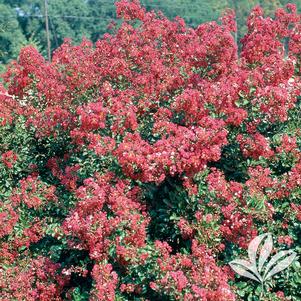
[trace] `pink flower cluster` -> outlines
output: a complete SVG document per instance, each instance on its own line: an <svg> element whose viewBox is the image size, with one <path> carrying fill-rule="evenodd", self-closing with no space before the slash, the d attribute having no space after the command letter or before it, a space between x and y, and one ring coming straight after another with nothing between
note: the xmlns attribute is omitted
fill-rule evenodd
<svg viewBox="0 0 301 301"><path fill-rule="evenodd" d="M0 222L5 226L0 229L0 260L7 268L0 268L0 289L5 300L55 300L72 299L77 294L89 295L90 300L160 300L166 297L175 300L231 301L236 299L235 277L220 258L229 258L244 251L253 237L271 229L279 235L278 245L294 247L298 241L292 234L301 218L300 189L301 179L300 125L298 96L301 92L300 70L301 60L301 20L293 4L276 11L274 18L265 17L260 7L255 7L247 20L248 31L243 40L240 56L233 36L235 17L232 11L227 11L219 21L202 24L190 29L180 17L170 21L162 13L148 12L136 1L123 0L116 3L117 13L124 21L112 34L107 34L94 45L86 40L74 47L69 39L54 52L52 62L48 62L31 46L22 49L18 60L10 65L4 76L7 91L0 84L0 131L4 133L0 143L1 156L0 191ZM15 130L30 136L30 151L20 151L25 146L17 140L9 141L5 134ZM277 286L279 301L287 297Z"/></svg>

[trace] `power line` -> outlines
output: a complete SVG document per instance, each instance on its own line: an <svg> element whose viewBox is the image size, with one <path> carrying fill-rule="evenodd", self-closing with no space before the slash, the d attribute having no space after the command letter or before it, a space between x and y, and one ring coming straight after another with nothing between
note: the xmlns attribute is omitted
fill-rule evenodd
<svg viewBox="0 0 301 301"><path fill-rule="evenodd" d="M96 20L105 19L101 16L102 17L90 17L70 15L60 15L62 16L57 15L51 16L53 15L48 15L49 18L54 18L79 19L89 19ZM24 16L16 15L9 15L11 16L4 15L0 15L0 18L45 18L45 14L40 14L42 15L22 15ZM105 18L108 19L113 19L111 18Z"/></svg>
<svg viewBox="0 0 301 301"><path fill-rule="evenodd" d="M165 8L180 9L182 10L186 8L187 9L195 9L193 10L201 9L202 7L196 4L196 5L191 4L175 5L167 3L163 4L161 7L162 3L142 3L142 7L146 7L158 10L164 10ZM96 17L88 16L66 15L53 15L49 14L49 17L54 18L78 19L85 19L96 20L103 19L103 16ZM0 15L0 18L17 18L15 17L22 18L45 18L45 15L41 14L37 15L30 14L26 14L22 15L18 14L14 16L13 15L9 16ZM102 0L102 4L111 4L113 9L115 4L111 2L113 1L108 1ZM113 19L111 18L106 18L109 19Z"/></svg>
<svg viewBox="0 0 301 301"><path fill-rule="evenodd" d="M163 10L166 8L181 9L193 9L202 8L201 6L189 4L185 5L176 5L165 3L163 7L158 3L146 3L141 6L143 7L147 6L154 9ZM71 18L78 19L87 19L96 20L100 18L103 18L103 16L97 17L86 16L66 15L50 15L49 13L49 17L54 18L68 18L73 19ZM28 17L37 18L43 18L46 16L42 14L36 15L29 14L19 15L21 14L13 16L14 15L8 16L0 15L0 17L7 18L13 18L17 17L22 18L30 18ZM107 2L103 0L101 4L112 4L112 9L115 5L111 3L113 2Z"/></svg>

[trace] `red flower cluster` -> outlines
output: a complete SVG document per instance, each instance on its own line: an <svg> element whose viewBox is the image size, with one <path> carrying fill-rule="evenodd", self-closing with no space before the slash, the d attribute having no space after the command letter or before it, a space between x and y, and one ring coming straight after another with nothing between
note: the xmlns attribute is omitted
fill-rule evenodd
<svg viewBox="0 0 301 301"><path fill-rule="evenodd" d="M13 168L14 163L18 160L18 156L11 150L9 151L8 151L2 154L1 159L2 163L8 168Z"/></svg>
<svg viewBox="0 0 301 301"><path fill-rule="evenodd" d="M56 201L57 197L55 194L55 187L47 185L41 181L37 179L37 176L28 176L27 178L20 180L19 185L20 183L20 188L16 188L12 193L11 198L11 202L14 207L18 207L22 202L29 208L34 208L36 209L43 205L46 205L50 201Z"/></svg>
<svg viewBox="0 0 301 301"><path fill-rule="evenodd" d="M0 270L1 274L5 273L5 277L0 277L1 296L2 300L25 300L32 301L39 300L43 301L54 300L62 300L59 296L63 289L64 285L67 285L68 278L67 278L58 274L59 265L52 262L48 259L43 257L39 257L31 260L22 260L19 266L8 268L1 267Z"/></svg>
<svg viewBox="0 0 301 301"><path fill-rule="evenodd" d="M68 243L78 249L84 249L88 250L91 258L99 261L109 258L109 251L113 244L124 248L135 246L136 248L144 246L146 238L146 228L148 224L148 219L138 200L139 190L130 188L126 182L119 180L116 184L112 185L112 175L108 174L103 176L97 176L96 180L89 178L84 181L84 186L79 187L76 192L77 196L81 201L77 203L76 207L65 220L63 227L66 234L76 239L71 239ZM123 231L125 235L123 239L116 235L119 231Z"/></svg>
<svg viewBox="0 0 301 301"><path fill-rule="evenodd" d="M211 301L216 300L220 301L229 300L235 300L235 296L227 283L227 274L217 266L213 257L204 245L199 245L194 239L192 242L192 251L191 255L186 255L180 254L172 255L170 254L171 248L167 245L157 242L157 246L161 257L157 259L160 272L160 278L150 284L153 290L163 292L168 296L172 295L177 300L183 300L187 301L192 300L206 300Z"/></svg>

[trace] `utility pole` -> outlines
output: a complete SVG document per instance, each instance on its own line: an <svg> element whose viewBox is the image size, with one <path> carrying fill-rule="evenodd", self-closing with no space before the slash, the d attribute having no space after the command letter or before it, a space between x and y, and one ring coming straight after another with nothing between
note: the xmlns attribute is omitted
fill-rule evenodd
<svg viewBox="0 0 301 301"><path fill-rule="evenodd" d="M51 62L51 50L50 37L49 28L48 11L48 5L47 0L44 0L45 16L46 33L47 39L47 47L48 57L48 61Z"/></svg>

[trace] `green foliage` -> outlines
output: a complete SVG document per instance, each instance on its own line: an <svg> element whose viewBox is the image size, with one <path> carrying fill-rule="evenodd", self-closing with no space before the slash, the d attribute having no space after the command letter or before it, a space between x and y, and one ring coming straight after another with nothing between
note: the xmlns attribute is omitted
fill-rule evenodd
<svg viewBox="0 0 301 301"><path fill-rule="evenodd" d="M10 58L16 58L21 48L25 41L25 37L23 33L19 23L17 19L17 16L14 10L8 5L0 3L0 12L1 16L0 21L1 26L0 29L0 64L6 64Z"/></svg>

